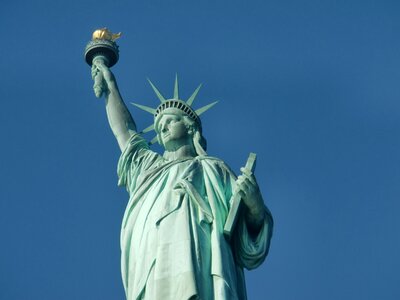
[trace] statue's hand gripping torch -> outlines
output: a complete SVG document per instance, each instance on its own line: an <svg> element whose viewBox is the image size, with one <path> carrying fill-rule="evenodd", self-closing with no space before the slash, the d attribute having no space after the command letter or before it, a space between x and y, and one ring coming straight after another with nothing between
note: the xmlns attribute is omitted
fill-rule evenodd
<svg viewBox="0 0 400 300"><path fill-rule="evenodd" d="M107 28L97 29L93 34L92 39L87 45L85 49L85 59L88 64L92 67L92 77L94 81L93 89L97 98L101 97L106 89L103 76L101 72L95 67L97 64L103 64L107 66L107 67L111 67L116 64L119 58L119 53L118 46L115 42L116 39L120 37L121 33L116 34L112 34Z"/></svg>

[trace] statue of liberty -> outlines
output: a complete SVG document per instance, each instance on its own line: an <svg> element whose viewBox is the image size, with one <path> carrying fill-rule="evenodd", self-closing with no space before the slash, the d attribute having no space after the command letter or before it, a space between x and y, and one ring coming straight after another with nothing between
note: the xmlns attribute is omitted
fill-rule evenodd
<svg viewBox="0 0 400 300"><path fill-rule="evenodd" d="M222 160L206 155L206 142L202 134L200 115L216 103L210 104L196 110L191 107L200 87L185 101L180 99L177 79L175 79L174 93L171 99L165 98L159 90L150 82L161 103L155 108L134 104L154 116L154 124L142 131L138 131L133 118L123 101L114 76L103 59L94 59L92 66L92 79L101 78L101 92L96 91L97 96L105 94L108 121L122 153L117 168L120 186L125 186L129 194L129 200L123 218L121 232L121 268L123 283L127 299L166 300L209 299L246 300L246 292L243 268L250 269L258 267L268 254L273 224L272 217L265 205L254 174L244 167L242 173L238 178ZM231 205L230 200L234 194L239 194L243 204L232 237L228 240L224 234L224 227ZM151 131L156 131L156 140L165 150L162 155L151 150L141 133Z"/></svg>

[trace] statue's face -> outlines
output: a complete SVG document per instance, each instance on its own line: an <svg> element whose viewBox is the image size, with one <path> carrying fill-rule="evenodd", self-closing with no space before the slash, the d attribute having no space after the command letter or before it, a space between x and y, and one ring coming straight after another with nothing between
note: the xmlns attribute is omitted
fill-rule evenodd
<svg viewBox="0 0 400 300"><path fill-rule="evenodd" d="M167 151L173 151L178 149L182 146L187 145L191 143L191 135L190 135L182 114L164 112L160 119L158 123L158 130L159 139L161 143Z"/></svg>

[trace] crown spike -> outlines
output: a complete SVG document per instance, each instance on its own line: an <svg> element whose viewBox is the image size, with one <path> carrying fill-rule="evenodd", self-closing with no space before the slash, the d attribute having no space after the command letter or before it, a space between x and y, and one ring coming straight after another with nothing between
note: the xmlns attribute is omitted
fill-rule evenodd
<svg viewBox="0 0 400 300"><path fill-rule="evenodd" d="M149 126L148 127L141 131L141 133L146 133L151 131L154 130L154 124L153 124Z"/></svg>
<svg viewBox="0 0 400 300"><path fill-rule="evenodd" d="M193 93L190 97L186 102L190 107L193 103L199 91L202 86L202 84L200 84Z"/></svg>
<svg viewBox="0 0 400 300"><path fill-rule="evenodd" d="M160 92L157 88L151 81L148 77L147 79L155 93L161 102L165 102L166 100L165 98Z"/></svg>
<svg viewBox="0 0 400 300"><path fill-rule="evenodd" d="M212 107L217 103L219 102L217 101L214 102L209 104L203 107L196 110L195 111L198 116L199 116L208 110Z"/></svg>
<svg viewBox="0 0 400 300"><path fill-rule="evenodd" d="M149 143L149 145L151 145L155 144L158 140L157 136L155 136Z"/></svg>
<svg viewBox="0 0 400 300"><path fill-rule="evenodd" d="M155 114L156 110L156 109L146 106L138 104L131 102L132 105L134 105L139 108L153 115Z"/></svg>
<svg viewBox="0 0 400 300"><path fill-rule="evenodd" d="M174 92L174 99L179 99L179 92L178 81L178 77L177 73L175 77Z"/></svg>

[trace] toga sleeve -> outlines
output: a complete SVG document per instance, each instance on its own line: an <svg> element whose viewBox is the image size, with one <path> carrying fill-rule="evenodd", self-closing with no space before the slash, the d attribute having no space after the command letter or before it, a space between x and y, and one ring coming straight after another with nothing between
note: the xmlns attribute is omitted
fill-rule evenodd
<svg viewBox="0 0 400 300"><path fill-rule="evenodd" d="M235 254L235 258L238 264L242 267L244 267L249 270L256 268L263 263L269 251L271 236L272 238L273 223L273 219L271 214L269 210L265 207L266 215L262 226L259 232L256 236L251 235L247 227L246 222L242 216L238 221L234 239Z"/></svg>
<svg viewBox="0 0 400 300"><path fill-rule="evenodd" d="M122 153L119 159L117 168L118 180L118 186L125 186L128 192L130 193L135 190L137 184L136 184L141 173L155 166L161 158L161 156L155 152L150 150L147 142L140 134L136 133L130 138L125 149Z"/></svg>

